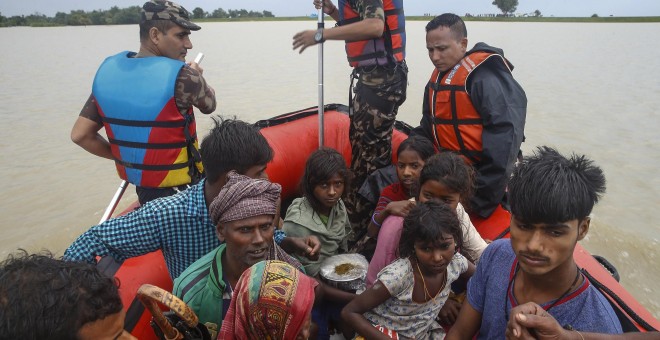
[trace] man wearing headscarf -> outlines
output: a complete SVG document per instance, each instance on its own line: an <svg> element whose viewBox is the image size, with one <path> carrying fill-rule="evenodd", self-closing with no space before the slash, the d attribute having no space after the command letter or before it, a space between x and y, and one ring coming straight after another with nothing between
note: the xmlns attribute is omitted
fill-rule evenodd
<svg viewBox="0 0 660 340"><path fill-rule="evenodd" d="M287 254L273 241L274 229L274 221L276 217L278 200L281 192L281 186L264 179L253 179L232 171L227 175L228 181L209 206L210 217L216 226L216 233L220 241L224 243L195 262L174 281L173 293L189 305L198 316L201 323L205 324L214 338L231 303L233 289L244 271L259 261L268 260L278 260L286 262L301 270L303 265Z"/></svg>
<svg viewBox="0 0 660 340"><path fill-rule="evenodd" d="M303 274L287 263L279 261L262 261L247 269L241 276L227 314L223 321L219 340L234 340L267 339L279 340L290 339L308 339L311 322L311 313L314 302L314 290L318 283L313 279Z"/></svg>

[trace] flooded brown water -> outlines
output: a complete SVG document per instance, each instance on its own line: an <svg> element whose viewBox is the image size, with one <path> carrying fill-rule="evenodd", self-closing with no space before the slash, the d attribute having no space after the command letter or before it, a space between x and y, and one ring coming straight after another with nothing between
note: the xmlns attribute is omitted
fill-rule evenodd
<svg viewBox="0 0 660 340"><path fill-rule="evenodd" d="M656 220L655 211L660 205L660 178L656 171L660 166L660 79L657 75L660 68L660 45L655 40L660 24L506 23L468 22L470 46L481 40L502 49L515 66L514 75L526 90L529 101L524 152L529 152L539 145L552 145L567 153L573 151L586 154L604 169L608 182L607 194L594 211L594 224L584 245L592 253L602 255L615 264L621 274L622 282L656 317L660 317L660 272L657 267L660 224ZM4 160L0 166L0 259L20 247L30 250L49 249L59 254L82 232L98 221L120 181L111 162L89 154L69 141L70 130L89 92L96 69L105 57L123 50L135 50L138 46L138 26L30 28L0 28L0 44L6 48L0 57L1 101L0 150ZM200 50L206 54L203 65L208 82L216 89L219 103L216 114L233 115L250 122L317 104L317 48L312 48L301 55L291 50L291 37L296 31L315 28L315 22L204 23L201 31L192 33L193 48L191 58ZM399 118L415 126L419 120L424 86L433 70L425 52L424 22L408 22L409 97L400 110ZM333 41L325 46L325 103L346 103L350 70L344 58L343 45ZM199 136L205 136L211 123L210 117L197 114ZM120 208L137 199L131 186Z"/></svg>

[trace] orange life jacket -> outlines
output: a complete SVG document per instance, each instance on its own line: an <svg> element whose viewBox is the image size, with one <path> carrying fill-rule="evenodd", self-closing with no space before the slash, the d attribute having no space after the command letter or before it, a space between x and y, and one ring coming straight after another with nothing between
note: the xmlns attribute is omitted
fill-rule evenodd
<svg viewBox="0 0 660 340"><path fill-rule="evenodd" d="M405 30L405 17L403 7L403 0L384 0L383 5L385 13L385 28L383 36L375 39L355 41L347 41L345 46L348 60L351 67L356 67L393 64L404 60L405 56L406 35ZM339 18L340 16L339 25L344 25L354 23L362 20L359 13L352 8L348 0L338 0Z"/></svg>
<svg viewBox="0 0 660 340"><path fill-rule="evenodd" d="M477 51L466 56L442 77L439 69L435 69L430 79L428 99L433 125L433 132L437 147L442 150L449 150L457 152L473 164L481 161L482 147L482 136L483 126L481 116L474 107L467 91L468 78L472 72L490 58L498 58L510 70L506 61L503 56L494 53Z"/></svg>

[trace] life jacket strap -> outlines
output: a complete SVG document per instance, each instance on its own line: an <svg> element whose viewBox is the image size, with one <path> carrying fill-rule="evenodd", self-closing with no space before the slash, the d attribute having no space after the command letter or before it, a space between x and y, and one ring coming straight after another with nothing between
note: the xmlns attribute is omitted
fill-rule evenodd
<svg viewBox="0 0 660 340"><path fill-rule="evenodd" d="M201 155L199 151L194 144L196 140L196 132L192 135L189 130L189 126L194 120L194 116L191 112L190 114L184 114L185 120L184 132L186 140L186 148L188 156L188 174L193 182L201 178L202 174L197 167L196 163L202 162Z"/></svg>
<svg viewBox="0 0 660 340"><path fill-rule="evenodd" d="M121 160L114 158L115 162L125 167L139 170L156 171L165 171L176 170L188 167L188 162L182 163L168 164L162 165L152 165L132 163Z"/></svg>
<svg viewBox="0 0 660 340"><path fill-rule="evenodd" d="M124 119L112 118L101 116L102 122L109 124L138 127L151 127L174 128L179 128L188 125L188 121L150 121L128 120Z"/></svg>
<svg viewBox="0 0 660 340"><path fill-rule="evenodd" d="M354 62L373 59L382 58L387 57L387 53L384 51L377 51L375 52L358 56L354 57L348 57L348 61L350 62Z"/></svg>
<svg viewBox="0 0 660 340"><path fill-rule="evenodd" d="M434 122L435 124L448 125L460 124L463 125L478 125L482 124L482 120L477 118L471 119L443 119L435 117Z"/></svg>
<svg viewBox="0 0 660 340"><path fill-rule="evenodd" d="M430 87L436 92L441 91L449 91L466 92L464 87L460 85L445 85L435 82L429 82Z"/></svg>
<svg viewBox="0 0 660 340"><path fill-rule="evenodd" d="M171 143L149 143L133 142L115 139L113 138L109 138L109 142L118 146L134 148L145 149L179 149L185 147L189 144L187 142Z"/></svg>

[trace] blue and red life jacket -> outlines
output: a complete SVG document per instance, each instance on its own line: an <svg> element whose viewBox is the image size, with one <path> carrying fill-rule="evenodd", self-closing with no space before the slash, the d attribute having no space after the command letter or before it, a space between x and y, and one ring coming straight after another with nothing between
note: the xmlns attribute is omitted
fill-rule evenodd
<svg viewBox="0 0 660 340"><path fill-rule="evenodd" d="M171 187L188 184L203 171L197 143L196 128L192 107L183 115L177 107L174 96L176 79L185 62L163 57L133 58L134 53L126 51L107 58L98 69L93 86L93 94L109 140L119 176L136 186L154 188Z"/></svg>

